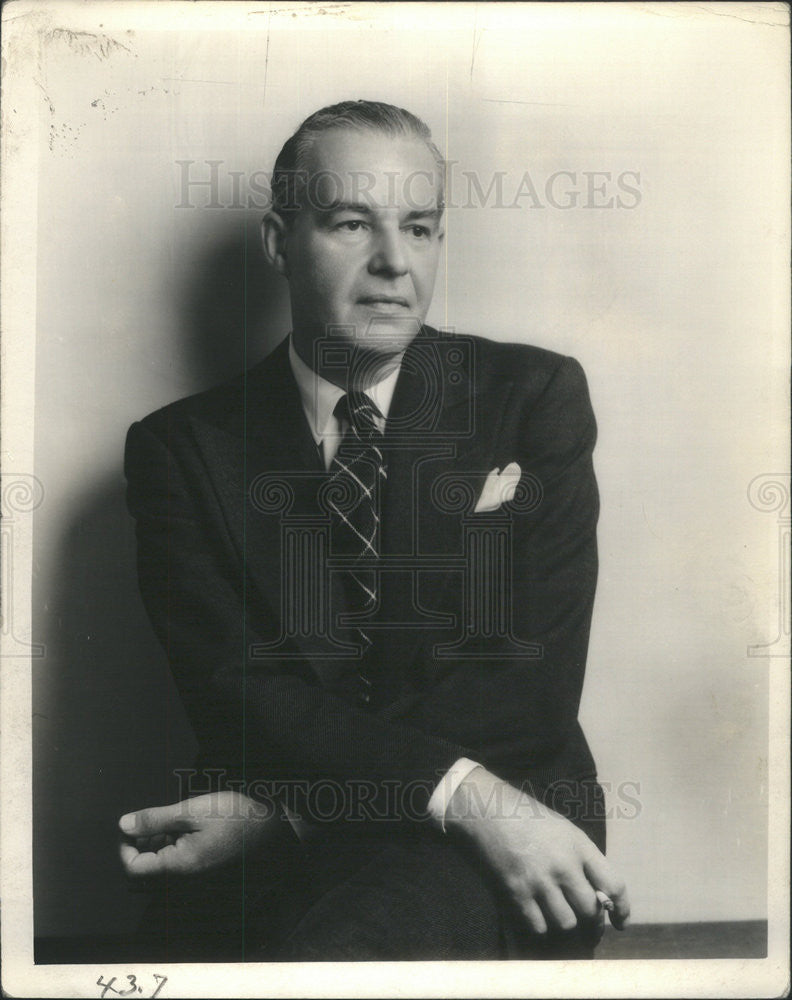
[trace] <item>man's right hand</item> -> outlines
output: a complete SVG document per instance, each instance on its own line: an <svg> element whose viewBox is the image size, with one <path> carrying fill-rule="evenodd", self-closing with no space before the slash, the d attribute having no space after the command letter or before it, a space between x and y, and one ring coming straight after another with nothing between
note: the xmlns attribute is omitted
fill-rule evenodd
<svg viewBox="0 0 792 1000"><path fill-rule="evenodd" d="M580 922L592 922L602 917L602 905L595 894L597 890L605 893L615 905L610 915L612 925L620 930L627 924L630 908L625 884L590 839L567 819L479 766L460 783L449 803L445 817L447 829L461 829L473 840L524 916L528 925L535 933L544 934L548 929L571 930Z"/></svg>
<svg viewBox="0 0 792 1000"><path fill-rule="evenodd" d="M221 871L245 858L252 858L283 826L274 803L258 803L239 793L224 791L197 796L167 806L146 808L120 818L119 826L124 838L119 845L120 857L125 872L133 881L169 875L187 877Z"/></svg>

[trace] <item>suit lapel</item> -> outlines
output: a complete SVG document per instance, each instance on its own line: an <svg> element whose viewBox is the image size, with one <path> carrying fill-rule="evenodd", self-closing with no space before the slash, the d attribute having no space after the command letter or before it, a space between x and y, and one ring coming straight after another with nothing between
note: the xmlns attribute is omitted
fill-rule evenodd
<svg viewBox="0 0 792 1000"><path fill-rule="evenodd" d="M239 380L233 402L221 421L207 422L194 420L193 431L213 480L229 533L245 572L246 585L253 584L283 629L287 615L296 611L288 582L305 567L301 561L285 551L285 537L290 527L310 530L324 519L316 496L327 475L310 431L288 359L288 346L285 340L267 359ZM280 657L302 656L316 661L328 657L328 641L308 627L304 632L292 629L282 651L272 650Z"/></svg>
<svg viewBox="0 0 792 1000"><path fill-rule="evenodd" d="M475 338L453 337L425 328L405 354L386 429L388 481L383 507L383 550L388 557L406 557L404 570L385 574L383 590L383 615L398 625L381 648L385 674L393 679L412 661L422 641L430 634L437 640L437 626L446 628L444 639L450 639L448 616L442 616L443 595L453 574L459 575L459 558L464 555L462 517L472 509L497 450L497 434L510 393L511 384L488 387L487 372L482 370ZM422 577L424 585L418 593L418 582Z"/></svg>

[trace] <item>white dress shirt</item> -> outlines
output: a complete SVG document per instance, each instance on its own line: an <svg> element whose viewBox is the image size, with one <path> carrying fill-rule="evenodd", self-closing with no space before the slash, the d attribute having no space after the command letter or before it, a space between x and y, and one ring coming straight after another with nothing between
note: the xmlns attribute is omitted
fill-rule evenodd
<svg viewBox="0 0 792 1000"><path fill-rule="evenodd" d="M345 393L344 389L327 380L312 370L299 356L290 337L289 348L289 359L312 435L316 443L322 450L325 467L329 468L347 429L347 421L338 419L333 412L339 400ZM365 392L383 416L374 420L383 433L401 365L401 356L396 365L377 383L367 388Z"/></svg>
<svg viewBox="0 0 792 1000"><path fill-rule="evenodd" d="M298 355L290 335L289 346L289 359L312 435L323 456L325 468L329 468L347 428L346 420L339 421L334 412L339 399L345 394L345 390L313 371ZM439 821L445 831L444 820L447 807L459 783L479 764L467 758L460 758L449 769L435 788L428 804L429 813ZM383 433L401 366L401 356L396 364L380 381L364 390L383 416L374 419ZM304 822L286 810L298 837L305 840L309 834Z"/></svg>

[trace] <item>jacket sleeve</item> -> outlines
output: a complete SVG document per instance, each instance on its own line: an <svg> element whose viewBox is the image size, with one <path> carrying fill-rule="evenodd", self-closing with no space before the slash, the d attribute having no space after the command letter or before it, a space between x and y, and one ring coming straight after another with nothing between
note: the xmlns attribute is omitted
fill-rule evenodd
<svg viewBox="0 0 792 1000"><path fill-rule="evenodd" d="M508 637L481 637L489 657L477 659L474 652L454 663L438 681L420 695L392 705L389 718L435 732L468 748L467 755L509 780L515 775L535 773L543 786L558 778L596 772L577 719L583 681L597 575L596 527L600 505L592 460L596 428L583 369L573 358L563 358L537 399L520 401L520 386L515 384L499 439L504 452L497 456L502 466L513 460L518 461L536 502L510 512L510 592L507 607L513 637L538 646L538 656L517 656ZM490 657L500 647L505 651L502 659Z"/></svg>
<svg viewBox="0 0 792 1000"><path fill-rule="evenodd" d="M202 761L224 770L235 781L243 780L250 794L274 781L282 790L281 797L297 805L320 786L331 810L364 799L368 810L378 816L424 818L430 794L443 774L466 749L403 721L384 720L327 692L293 661L262 664L249 656L250 647L261 640L256 631L256 616L265 612L246 591L242 567L236 562L192 481L188 484L184 463L173 453L185 446L183 435L177 450L160 424L135 423L128 432L125 457L128 507L136 521L139 584L145 608L168 658L176 682L200 745Z"/></svg>

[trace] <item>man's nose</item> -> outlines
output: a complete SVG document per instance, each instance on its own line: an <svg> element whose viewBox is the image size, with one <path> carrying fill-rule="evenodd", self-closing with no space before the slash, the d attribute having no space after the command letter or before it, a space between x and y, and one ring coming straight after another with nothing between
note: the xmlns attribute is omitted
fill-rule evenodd
<svg viewBox="0 0 792 1000"><path fill-rule="evenodd" d="M376 234L369 263L369 272L397 276L405 274L408 270L408 264L400 230L384 228Z"/></svg>

